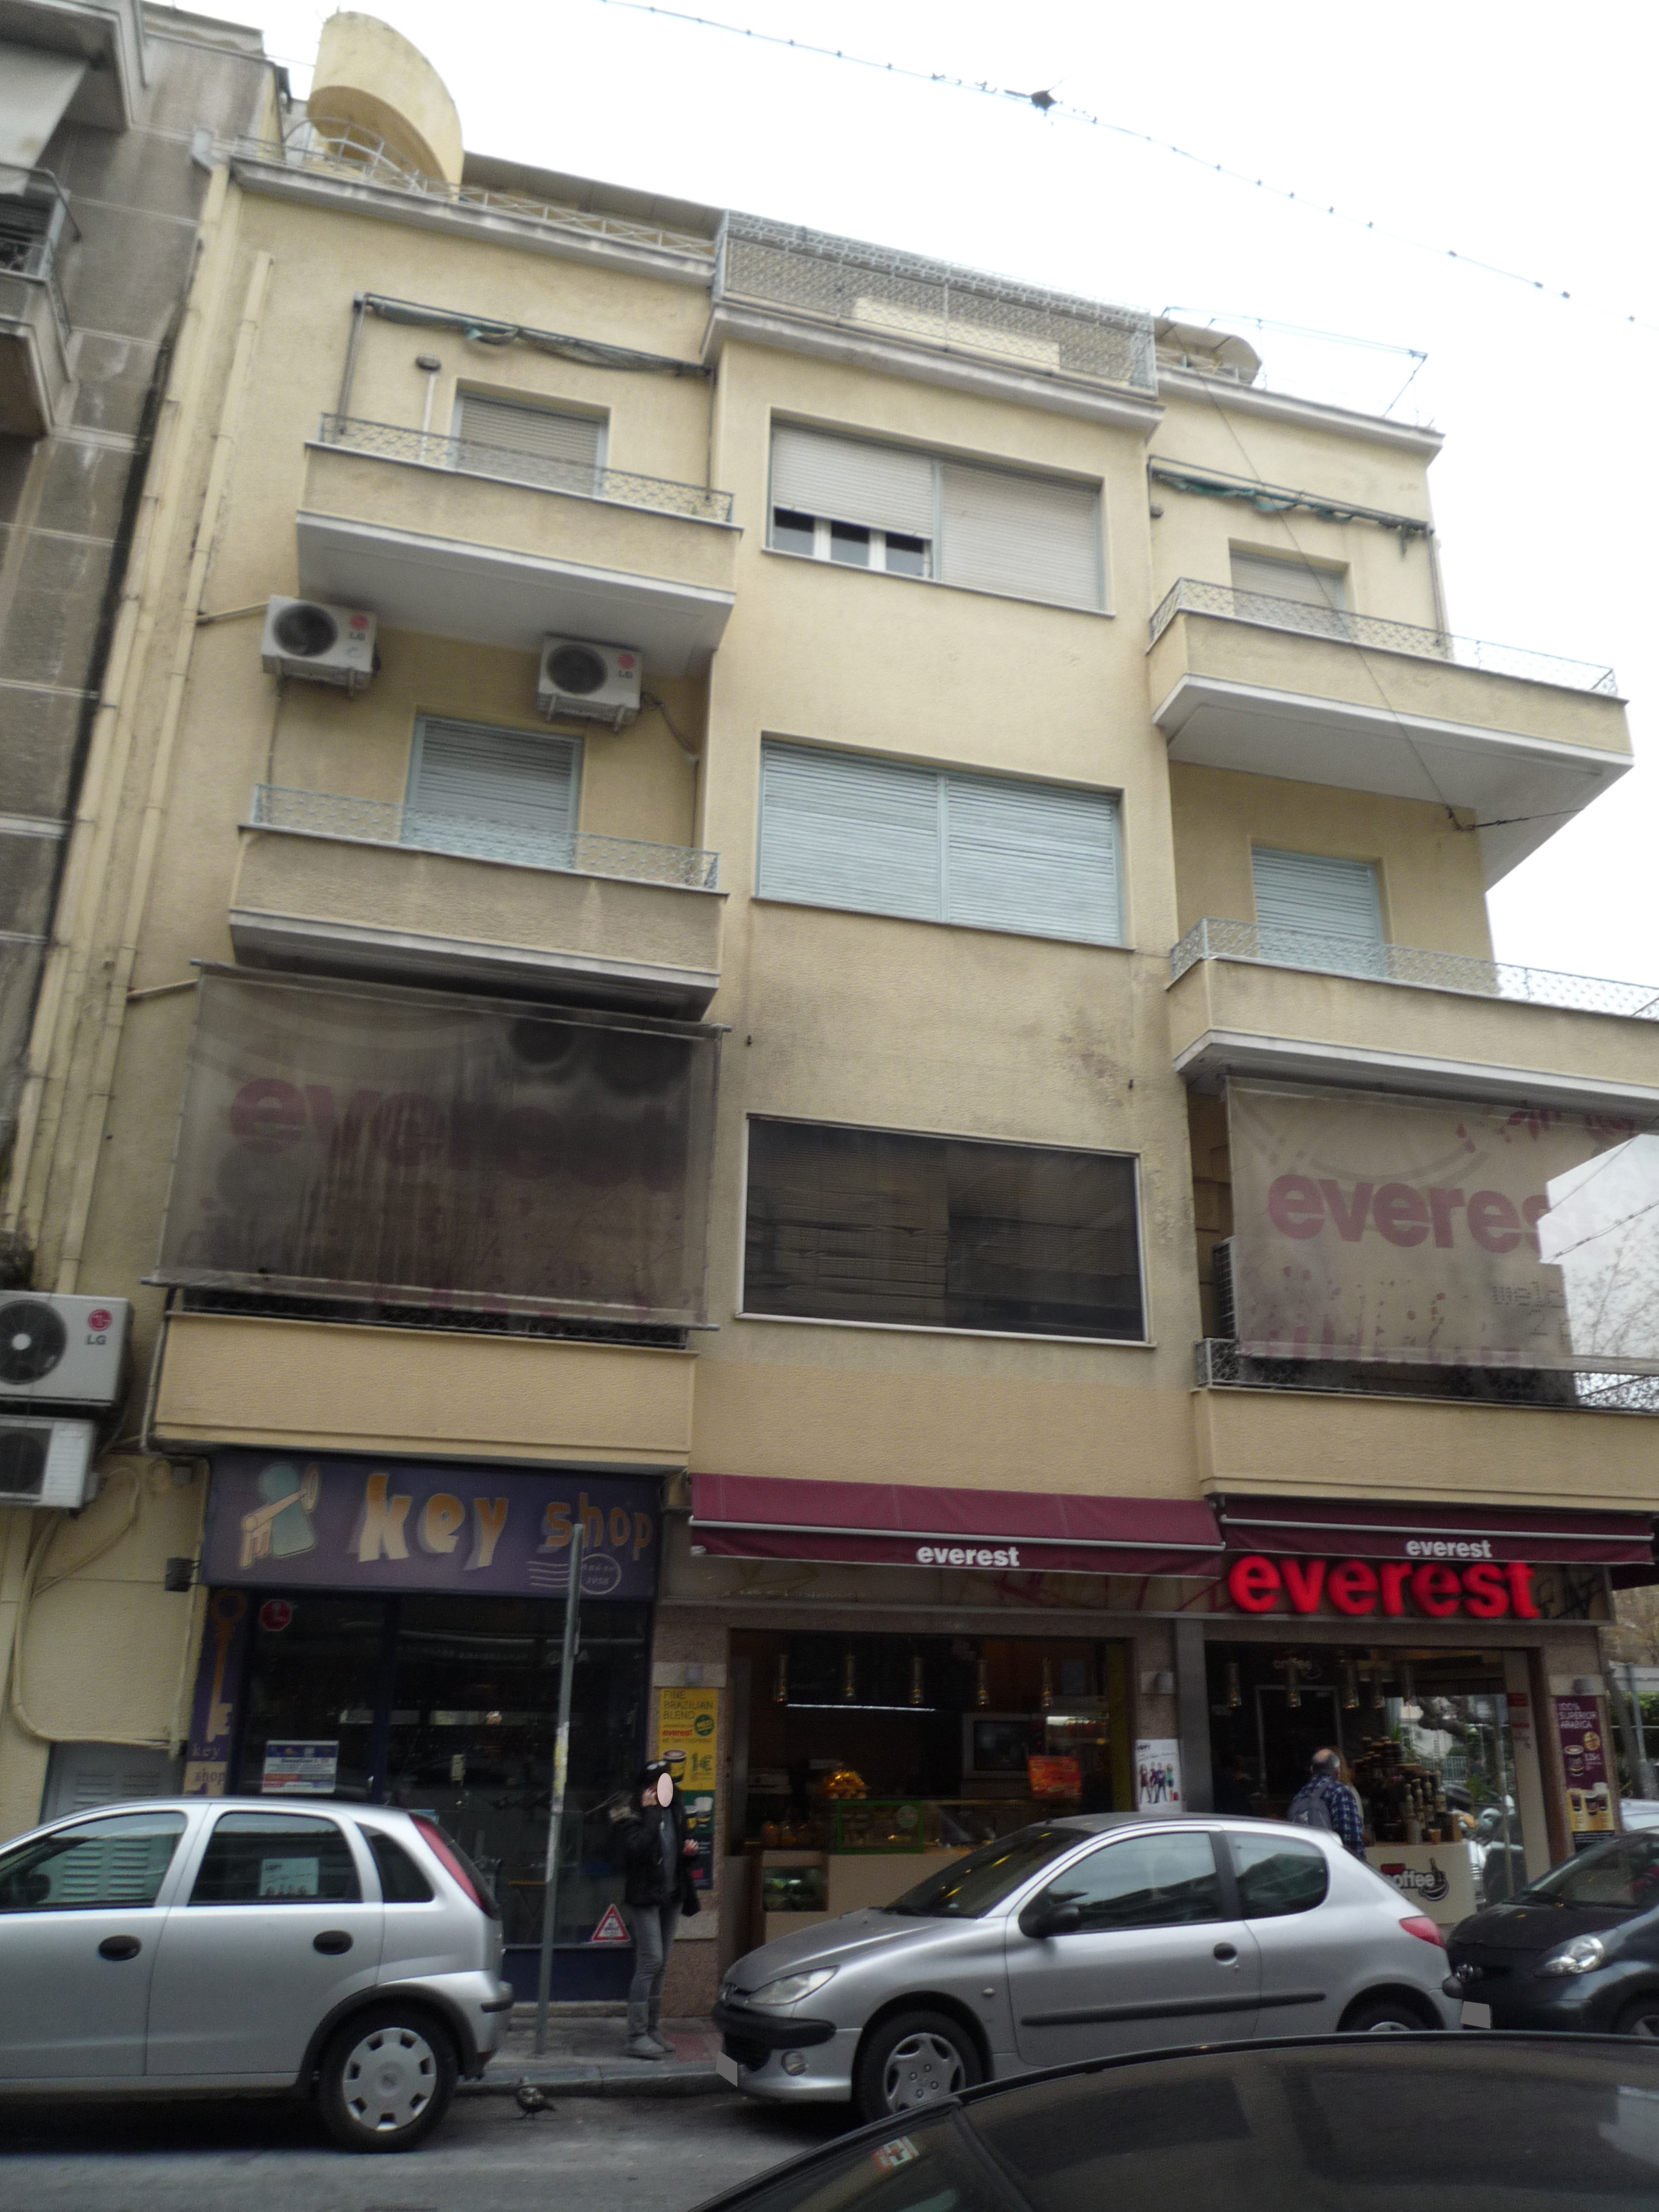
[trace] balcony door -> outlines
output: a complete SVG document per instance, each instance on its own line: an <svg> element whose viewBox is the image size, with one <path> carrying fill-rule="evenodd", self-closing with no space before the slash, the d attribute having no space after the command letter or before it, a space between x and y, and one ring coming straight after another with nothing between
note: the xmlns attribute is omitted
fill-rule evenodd
<svg viewBox="0 0 1659 2212"><path fill-rule="evenodd" d="M1373 863L1256 847L1251 854L1261 958L1273 964L1333 973L1386 978L1388 971L1376 868Z"/></svg>
<svg viewBox="0 0 1659 2212"><path fill-rule="evenodd" d="M425 849L557 869L574 866L581 747L580 739L423 715L417 721L401 842Z"/></svg>
<svg viewBox="0 0 1659 2212"><path fill-rule="evenodd" d="M1251 554L1234 550L1231 556L1231 579L1237 599L1237 613L1245 620L1342 640L1352 634L1346 614L1345 572L1309 562Z"/></svg>

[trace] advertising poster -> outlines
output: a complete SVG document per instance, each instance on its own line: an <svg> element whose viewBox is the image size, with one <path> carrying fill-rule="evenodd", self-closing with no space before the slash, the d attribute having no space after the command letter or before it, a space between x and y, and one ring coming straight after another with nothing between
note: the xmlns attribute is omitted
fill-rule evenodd
<svg viewBox="0 0 1659 2212"><path fill-rule="evenodd" d="M1568 1824L1576 1850L1613 1831L1614 1824L1607 1765L1599 1706L1594 1698L1557 1698L1553 1701L1565 1778Z"/></svg>
<svg viewBox="0 0 1659 2212"><path fill-rule="evenodd" d="M267 1744L260 1787L263 1795L332 1795L336 1787L338 1760L338 1741L270 1741Z"/></svg>
<svg viewBox="0 0 1659 2212"><path fill-rule="evenodd" d="M1176 1739L1137 1740L1134 1753L1138 1810L1183 1811L1179 1745Z"/></svg>
<svg viewBox="0 0 1659 2212"><path fill-rule="evenodd" d="M1074 1755L1031 1755L1028 1759L1028 1787L1033 1799L1079 1799L1082 1793L1081 1761Z"/></svg>
<svg viewBox="0 0 1659 2212"><path fill-rule="evenodd" d="M688 1815L690 1838L699 1848L692 1871L693 1884L702 1893L713 1887L720 1698L719 1688L665 1686L659 1690L656 1757L665 1759L678 1754L684 1760L678 1778Z"/></svg>

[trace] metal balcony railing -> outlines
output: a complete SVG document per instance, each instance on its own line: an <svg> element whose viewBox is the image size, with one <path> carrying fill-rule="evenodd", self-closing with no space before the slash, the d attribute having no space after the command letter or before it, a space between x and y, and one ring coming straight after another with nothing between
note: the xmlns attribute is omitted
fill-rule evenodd
<svg viewBox="0 0 1659 2212"><path fill-rule="evenodd" d="M713 264L715 248L711 237L634 221L615 215L473 184L455 185L422 174L392 153L377 136L353 129L322 134L309 125L302 134L284 143L241 136L227 140L224 149L234 159L268 162L340 181L394 190L460 208L499 212L553 228L687 255Z"/></svg>
<svg viewBox="0 0 1659 2212"><path fill-rule="evenodd" d="M327 414L321 420L319 442L340 449L523 484L611 503L716 523L730 521L733 496L729 493L417 429Z"/></svg>
<svg viewBox="0 0 1659 2212"><path fill-rule="evenodd" d="M1151 642L1155 645L1176 615L1183 612L1224 618L1435 660L1487 673L1581 691L1619 696L1613 669L1361 614L1340 608L1305 604L1184 577L1174 585L1151 619Z"/></svg>
<svg viewBox="0 0 1659 2212"><path fill-rule="evenodd" d="M753 302L945 349L998 356L1006 365L1157 392L1156 349L1152 318L1145 313L826 234L732 211L722 225L715 298Z"/></svg>
<svg viewBox="0 0 1659 2212"><path fill-rule="evenodd" d="M1362 1361L1262 1357L1227 1339L1201 1339L1194 1346L1195 1382L1200 1389L1232 1389L1391 1398L1399 1397L1659 1415L1659 1376L1616 1371L1589 1364L1576 1368L1533 1369L1499 1366L1372 1365Z"/></svg>
<svg viewBox="0 0 1659 2212"><path fill-rule="evenodd" d="M42 170L27 171L21 191L0 197L0 278L17 278L45 288L65 346L72 331L60 288L58 265L65 238L77 234L64 192L51 173Z"/></svg>
<svg viewBox="0 0 1659 2212"><path fill-rule="evenodd" d="M1218 959L1378 981L1571 1011L1580 1011L1659 1022L1659 987L1582 976L1450 953L1379 943L1329 933L1206 917L1185 935L1170 953L1172 981L1200 960Z"/></svg>
<svg viewBox="0 0 1659 2212"><path fill-rule="evenodd" d="M263 785L255 787L250 818L252 826L506 862L556 872L712 890L718 888L718 853L583 833L553 836L485 818L411 808L401 804Z"/></svg>

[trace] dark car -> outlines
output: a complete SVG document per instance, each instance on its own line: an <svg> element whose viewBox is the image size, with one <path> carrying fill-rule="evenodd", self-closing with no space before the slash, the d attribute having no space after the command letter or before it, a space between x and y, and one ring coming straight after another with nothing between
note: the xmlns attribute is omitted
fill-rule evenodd
<svg viewBox="0 0 1659 2212"><path fill-rule="evenodd" d="M1659 2208L1659 2052L1627 2040L1422 2033L1259 2042L1094 2063L965 2092L904 2120L888 2118L710 2202L724 2212L1390 2212L1463 2204L1484 2212L1583 2212L1586 2206Z"/></svg>
<svg viewBox="0 0 1659 2212"><path fill-rule="evenodd" d="M1463 1996L1467 2025L1472 2006L1490 2007L1490 2025L1496 2028L1659 2037L1659 1830L1613 1837L1558 1868L1512 1898L1459 1923L1449 1937L1448 1993Z"/></svg>

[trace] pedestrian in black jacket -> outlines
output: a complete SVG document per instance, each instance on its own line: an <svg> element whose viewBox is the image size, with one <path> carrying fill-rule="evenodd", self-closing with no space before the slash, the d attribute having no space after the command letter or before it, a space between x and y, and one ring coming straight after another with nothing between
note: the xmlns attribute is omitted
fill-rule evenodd
<svg viewBox="0 0 1659 2212"><path fill-rule="evenodd" d="M620 1850L624 1879L623 1912L635 1950L635 1971L629 1991L627 2056L641 2059L661 2059L672 2054L659 2034L665 1965L681 1917L694 1916L700 1908L690 1874L698 1847L688 1838L684 1807L665 1761L652 1761L642 1771L630 1812L621 1830Z"/></svg>

